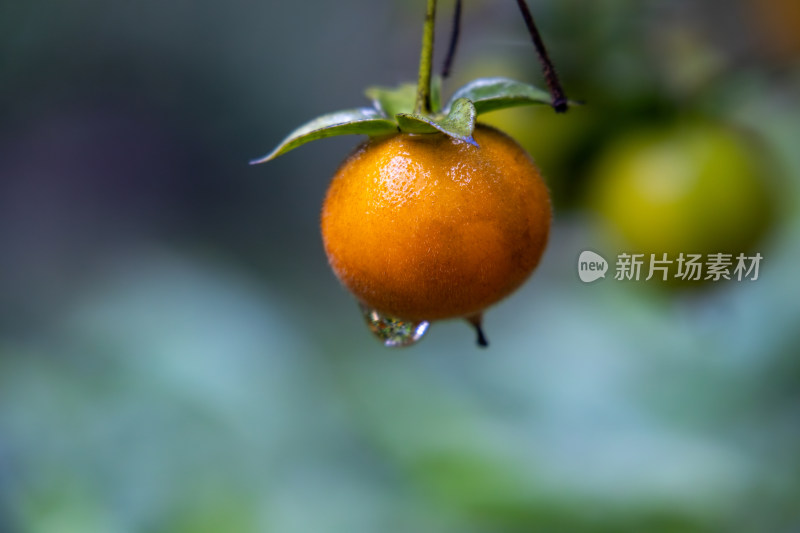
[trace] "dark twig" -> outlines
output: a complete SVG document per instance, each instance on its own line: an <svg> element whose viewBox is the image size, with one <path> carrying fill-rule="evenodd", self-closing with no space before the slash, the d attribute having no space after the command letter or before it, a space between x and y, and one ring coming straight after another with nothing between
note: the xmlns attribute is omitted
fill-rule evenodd
<svg viewBox="0 0 800 533"><path fill-rule="evenodd" d="M462 0L456 0L455 9L451 33L448 51L441 73L443 79L449 77L452 67L458 42L460 34L462 7Z"/></svg>
<svg viewBox="0 0 800 533"><path fill-rule="evenodd" d="M534 22L534 20L525 0L516 0L520 9L542 65L544 76L552 97L552 106L556 112L561 113L566 112L568 108L568 102L560 83L553 64L548 55L544 43Z"/></svg>
<svg viewBox="0 0 800 533"><path fill-rule="evenodd" d="M482 326L482 314L481 313L467 317L467 321L472 325L475 330L477 336L476 341L477 345L485 349L489 345L488 340L485 335Z"/></svg>
<svg viewBox="0 0 800 533"><path fill-rule="evenodd" d="M477 325L475 328L477 333L477 345L484 348L489 346L487 338L485 336L481 325Z"/></svg>

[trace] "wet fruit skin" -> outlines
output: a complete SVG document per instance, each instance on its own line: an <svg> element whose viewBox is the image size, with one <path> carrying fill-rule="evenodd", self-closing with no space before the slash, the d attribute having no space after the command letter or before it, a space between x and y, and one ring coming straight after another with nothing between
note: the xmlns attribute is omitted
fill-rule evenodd
<svg viewBox="0 0 800 533"><path fill-rule="evenodd" d="M364 304L379 311L409 320L433 320L474 316L512 292L524 282L538 264L547 242L551 218L549 192L530 156L513 139L492 128L478 124L473 135L478 147L442 134L399 134L373 139L360 146L340 167L331 183L323 205L321 223L323 242L331 267L342 283Z"/></svg>

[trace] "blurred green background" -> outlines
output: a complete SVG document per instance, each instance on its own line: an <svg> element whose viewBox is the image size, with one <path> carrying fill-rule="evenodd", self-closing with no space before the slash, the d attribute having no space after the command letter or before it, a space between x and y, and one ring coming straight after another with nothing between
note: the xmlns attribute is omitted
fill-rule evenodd
<svg viewBox="0 0 800 533"><path fill-rule="evenodd" d="M0 532L327 532L787 532L800 530L800 212L800 17L796 0L705 1L531 0L530 4L568 93L587 104L559 117L543 106L488 116L524 143L547 175L556 208L552 238L543 262L529 283L485 316L491 348L480 350L465 322L436 323L421 343L405 350L386 350L369 334L354 302L328 269L318 232L319 208L330 176L358 139L347 137L316 142L260 167L247 166L301 122L328 111L364 105L363 88L415 79L424 4L422 0L328 2L15 0L0 3ZM741 156L757 162L753 179L770 200L756 206L747 192L737 207L747 226L726 225L730 237L763 223L740 247L763 255L759 279L664 287L653 282L579 281L575 264L582 249L596 250L613 262L615 237L592 203L605 182L597 162L638 131L668 131L684 121L710 123L742 136ZM538 64L514 2L466 0L461 44L445 94L473 76L505 75L543 86ZM437 64L441 63L454 2L440 1ZM722 178L707 198L735 195ZM692 235L715 237L703 222L691 227Z"/></svg>

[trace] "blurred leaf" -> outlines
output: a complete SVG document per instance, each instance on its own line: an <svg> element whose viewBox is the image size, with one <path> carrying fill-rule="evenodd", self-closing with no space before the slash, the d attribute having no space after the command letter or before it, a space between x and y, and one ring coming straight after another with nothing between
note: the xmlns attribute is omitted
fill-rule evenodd
<svg viewBox="0 0 800 533"><path fill-rule="evenodd" d="M366 89L365 94L372 102L376 109L384 114L388 117L393 117L400 113L412 113L415 107L416 95L416 84L410 83L404 83L395 88L390 88L374 86Z"/></svg>
<svg viewBox="0 0 800 533"><path fill-rule="evenodd" d="M365 94L372 102L374 106L377 110L382 112L388 117L393 117L399 114L412 114L415 108L417 92L417 84L409 82L400 85L394 88L375 86L367 88ZM431 103L431 108L435 114L441 109L441 89L442 81L440 76L434 76L431 81L431 91L430 95Z"/></svg>
<svg viewBox="0 0 800 533"><path fill-rule="evenodd" d="M173 510L174 516L168 517L162 527L156 530L161 533L242 533L258 531L256 508L246 495L240 494L234 489L221 490L215 487L194 486L192 491L182 495L183 501Z"/></svg>
<svg viewBox="0 0 800 533"><path fill-rule="evenodd" d="M402 131L410 133L434 133L438 131L446 134L454 138L468 143L477 146L472 134L474 130L476 113L475 107L470 100L463 98L452 103L449 114L440 119L430 118L420 115L398 114L397 119Z"/></svg>
<svg viewBox="0 0 800 533"><path fill-rule="evenodd" d="M407 467L413 473L415 481L433 496L464 510L470 509L507 508L517 506L524 507L531 504L533 486L512 463L505 462L485 451L483 453L461 449L451 449L446 452L426 450Z"/></svg>
<svg viewBox="0 0 800 533"><path fill-rule="evenodd" d="M432 76L431 84L430 101L431 108L433 112L438 113L441 109L441 92L442 80L441 76Z"/></svg>
<svg viewBox="0 0 800 533"><path fill-rule="evenodd" d="M294 130L269 154L261 158L251 161L251 164L260 164L271 160L295 148L311 141L333 136L355 134L378 135L391 133L397 131L397 125L382 113L372 108L359 108L341 111L320 116Z"/></svg>

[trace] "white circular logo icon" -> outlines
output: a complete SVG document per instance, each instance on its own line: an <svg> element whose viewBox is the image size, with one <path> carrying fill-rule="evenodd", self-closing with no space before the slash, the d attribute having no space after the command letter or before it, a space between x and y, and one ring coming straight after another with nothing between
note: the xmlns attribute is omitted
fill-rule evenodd
<svg viewBox="0 0 800 533"><path fill-rule="evenodd" d="M605 278L605 274L608 269L608 263L603 257L596 253L591 251L583 251L580 255L578 261L578 275L582 282L589 283L593 282L600 278Z"/></svg>

